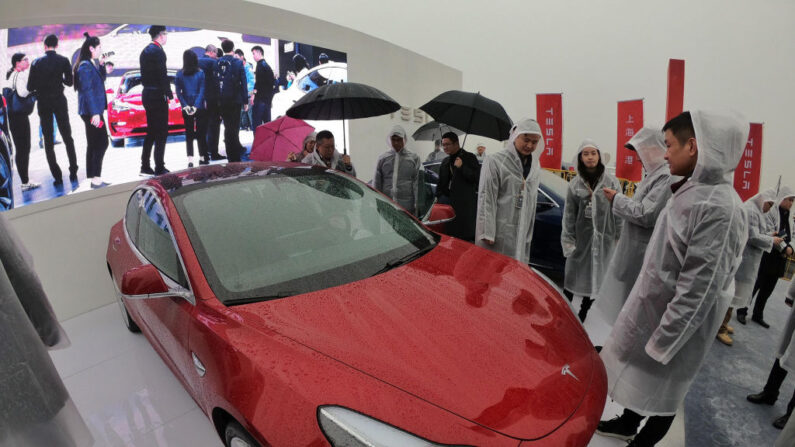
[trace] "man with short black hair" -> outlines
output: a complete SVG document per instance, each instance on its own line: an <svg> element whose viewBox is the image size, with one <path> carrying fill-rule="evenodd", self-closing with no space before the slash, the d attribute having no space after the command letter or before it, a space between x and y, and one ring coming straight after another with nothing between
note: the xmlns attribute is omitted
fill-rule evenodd
<svg viewBox="0 0 795 447"><path fill-rule="evenodd" d="M216 46L212 44L208 44L205 48L205 52L203 56L199 58L199 67L203 71L205 79L205 97L206 111L208 123L207 140L207 144L210 160L223 160L227 158L218 153L218 148L220 136L220 124L221 120L219 106L219 102L218 81L215 77L215 70L217 66L217 50Z"/></svg>
<svg viewBox="0 0 795 447"><path fill-rule="evenodd" d="M243 149L239 140L241 105L244 111L248 111L248 92L244 67L242 62L234 56L234 43L230 40L223 40L222 45L224 56L219 59L215 71L215 76L218 82L220 114L224 123L225 144L227 157L230 162L240 162Z"/></svg>
<svg viewBox="0 0 795 447"><path fill-rule="evenodd" d="M315 151L307 155L301 162L306 164L320 166L336 170L347 173L355 177L357 172L352 164L350 155L342 155L336 151L335 143L333 134L329 130L324 130L317 133Z"/></svg>
<svg viewBox="0 0 795 447"><path fill-rule="evenodd" d="M253 91L254 97L252 114L253 126L254 129L261 124L271 121L271 115L272 99L276 90L276 82L274 72L264 58L264 51L262 47L258 45L253 47L251 51L255 64L255 83Z"/></svg>
<svg viewBox="0 0 795 447"><path fill-rule="evenodd" d="M57 162L54 150L54 139L53 116L57 123L59 131L64 142L69 163L70 181L75 183L78 179L77 175L78 167L74 143L71 133L67 102L63 92L65 86L73 86L73 73L69 60L65 57L56 53L58 42L57 36L50 34L44 39L45 55L35 60L31 66L27 86L28 90L37 95L38 103L37 107L40 120L45 152L50 171L54 179L54 185L59 186L63 185L62 172Z"/></svg>
<svg viewBox="0 0 795 447"><path fill-rule="evenodd" d="M164 166L164 155L166 142L168 135L168 124L169 100L173 98L170 81L168 77L166 65L166 54L162 47L167 43L167 32L165 27L161 25L151 25L148 32L152 40L142 51L139 58L141 77L141 82L143 89L141 97L143 106L145 110L147 123L146 135L142 147L140 176L162 175L169 172ZM154 144L154 152L155 170L151 169L150 156Z"/></svg>
<svg viewBox="0 0 795 447"><path fill-rule="evenodd" d="M447 155L440 165L439 180L437 187L437 196L447 196L456 216L454 220L447 225L449 235L468 241L474 241L477 212L478 188L481 167L475 155L466 151L460 147L458 136L455 132L446 132L442 137L442 149Z"/></svg>

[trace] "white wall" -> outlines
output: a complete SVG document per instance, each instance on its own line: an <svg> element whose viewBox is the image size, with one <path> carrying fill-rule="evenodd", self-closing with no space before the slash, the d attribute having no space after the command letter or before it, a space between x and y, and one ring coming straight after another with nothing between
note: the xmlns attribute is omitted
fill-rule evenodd
<svg viewBox="0 0 795 447"><path fill-rule="evenodd" d="M615 154L616 140L616 101L645 97L646 123L664 124L667 64L669 58L686 59L685 108L730 107L744 112L750 121L765 123L762 187L775 185L778 175L783 174L785 182L795 186L791 131L795 116L795 89L792 82L795 71L795 3L791 0L735 1L715 0L666 0L657 2L622 0L486 0L452 1L403 0L399 2L373 2L362 0L330 2L323 0L260 0L268 4L325 19L379 37L464 71L464 89L482 93L502 103L513 119L535 115L535 93L564 92L564 160L569 160L583 138L592 137ZM489 142L489 151L500 148L496 142Z"/></svg>
<svg viewBox="0 0 795 447"><path fill-rule="evenodd" d="M147 1L111 0L27 0L19 2L3 2L0 6L0 29L45 24L90 23L156 23L238 31L321 46L347 52L350 81L368 84L379 88L404 105L422 104L425 100L445 90L461 88L462 77L459 71L386 42L346 28L290 12L242 1L170 0ZM127 184L56 199L10 211L6 215L18 231L35 260L37 270L59 318L65 319L111 302L114 298L105 265L105 255L109 228L122 217L125 203L133 184ZM350 121L351 155L362 180L371 179L377 156L386 149L385 135L394 123L402 123L410 132L420 124L402 122L397 113L393 119L388 116Z"/></svg>

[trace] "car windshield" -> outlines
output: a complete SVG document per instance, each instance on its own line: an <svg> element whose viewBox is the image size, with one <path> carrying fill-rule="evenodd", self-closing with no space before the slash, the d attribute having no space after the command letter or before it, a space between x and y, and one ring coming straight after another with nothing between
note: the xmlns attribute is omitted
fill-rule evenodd
<svg viewBox="0 0 795 447"><path fill-rule="evenodd" d="M550 190L560 198L565 199L567 196L568 186L568 182L558 175L545 169L541 169L540 180L545 189Z"/></svg>
<svg viewBox="0 0 795 447"><path fill-rule="evenodd" d="M324 289L370 277L422 255L436 245L438 238L385 198L358 182L343 175L324 171L291 168L262 175L245 177L210 185L204 184L183 187L172 195L204 274L217 298L227 305L241 304L289 296Z"/></svg>

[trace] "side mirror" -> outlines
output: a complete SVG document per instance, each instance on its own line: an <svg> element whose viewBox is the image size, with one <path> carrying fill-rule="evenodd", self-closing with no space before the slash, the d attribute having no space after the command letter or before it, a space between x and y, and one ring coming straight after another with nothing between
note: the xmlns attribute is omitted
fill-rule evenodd
<svg viewBox="0 0 795 447"><path fill-rule="evenodd" d="M455 217L455 212L452 207L453 206L443 204L435 203L432 207L428 217L426 218L429 220L422 222L431 230L446 234L445 223L452 221Z"/></svg>
<svg viewBox="0 0 795 447"><path fill-rule="evenodd" d="M181 297L193 303L195 301L191 292L181 288L169 288L156 268L151 264L147 264L142 266L134 268L125 272L122 278L121 289L121 293L124 298L131 299L144 299L174 297Z"/></svg>

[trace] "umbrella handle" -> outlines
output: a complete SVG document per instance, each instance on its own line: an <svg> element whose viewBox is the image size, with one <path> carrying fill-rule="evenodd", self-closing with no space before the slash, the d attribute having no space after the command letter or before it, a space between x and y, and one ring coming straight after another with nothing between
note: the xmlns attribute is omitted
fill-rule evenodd
<svg viewBox="0 0 795 447"><path fill-rule="evenodd" d="M347 155L347 150L346 131L345 120L343 117L343 155Z"/></svg>

